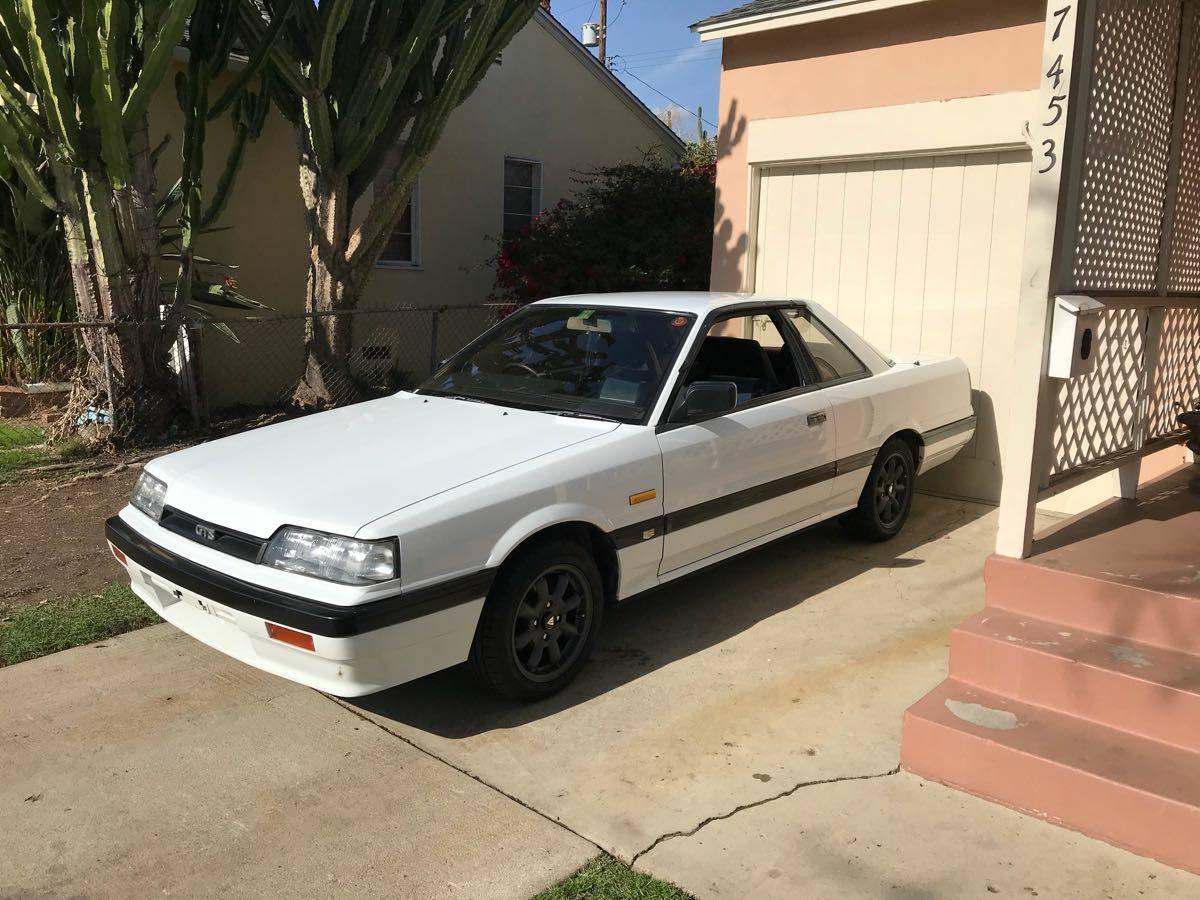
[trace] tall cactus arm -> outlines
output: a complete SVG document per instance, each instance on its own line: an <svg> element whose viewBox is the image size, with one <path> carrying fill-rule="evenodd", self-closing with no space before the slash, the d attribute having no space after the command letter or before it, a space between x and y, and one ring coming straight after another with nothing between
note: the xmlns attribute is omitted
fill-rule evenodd
<svg viewBox="0 0 1200 900"><path fill-rule="evenodd" d="M456 58L444 60L449 67L444 85L431 104L422 108L415 118L408 138L409 158L419 164L433 148L452 110L477 83L477 74L484 61L494 59L497 46L502 47L528 22L536 8L535 0L500 0L476 10L469 23L470 32L459 46ZM415 174L401 165L377 197L371 210L352 236L352 248L348 261L351 267L366 264L378 250L387 232L391 229L408 194Z"/></svg>
<svg viewBox="0 0 1200 900"><path fill-rule="evenodd" d="M43 205L52 210L57 210L57 203L39 174L31 158L21 140L20 135L9 119L7 110L0 108L0 144L19 177L29 190Z"/></svg>
<svg viewBox="0 0 1200 900"><path fill-rule="evenodd" d="M336 164L336 152L328 101L321 93L302 98L302 105L308 138L319 168L331 171Z"/></svg>
<svg viewBox="0 0 1200 900"><path fill-rule="evenodd" d="M237 123L235 129L234 142L227 156L225 165L217 183L211 203L201 218L200 224L202 228L210 227L224 211L241 165L247 143L259 136L270 108L270 94L269 75L264 78L261 90L256 96L244 92L236 110Z"/></svg>
<svg viewBox="0 0 1200 900"><path fill-rule="evenodd" d="M52 11L47 0L20 0L20 13L27 35L30 72L38 95L39 106L44 107L49 129L68 152L73 154L78 152L78 123L70 104L70 96L67 86L66 66L58 38L55 33Z"/></svg>
<svg viewBox="0 0 1200 900"><path fill-rule="evenodd" d="M85 65L76 67L78 76L85 67L89 74L90 97L81 97L81 101L91 100L91 117L99 132L101 154L115 188L120 189L128 182L130 175L130 163L120 104L119 63L118 35L112 32L113 28L121 29L120 13L116 11L114 20L114 7L124 6L122 0L110 0L102 14L99 4L88 2L82 3L83 13L77 43L83 50L80 61ZM81 92L84 85L76 85Z"/></svg>
<svg viewBox="0 0 1200 900"><path fill-rule="evenodd" d="M226 69L232 52L239 37L237 0L223 0L220 4L221 17L220 24L217 30L217 39L214 47L208 57L207 66L210 78L214 78Z"/></svg>
<svg viewBox="0 0 1200 900"><path fill-rule="evenodd" d="M333 70L334 53L339 35L347 21L353 0L326 0L321 5L319 13L321 33L321 38L313 64L310 78L316 90L325 91L332 76Z"/></svg>
<svg viewBox="0 0 1200 900"><path fill-rule="evenodd" d="M26 93L33 93L35 86L25 61L18 50L25 45L24 35L16 0L0 0L0 57L5 71L4 77L16 90Z"/></svg>
<svg viewBox="0 0 1200 900"><path fill-rule="evenodd" d="M210 120L218 117L228 109L241 95L252 79L260 74L268 64L269 56L290 13L291 0L282 0L275 18L259 36L246 63L211 107L209 114Z"/></svg>
<svg viewBox="0 0 1200 900"><path fill-rule="evenodd" d="M379 27L382 12L388 8L402 8L403 3L356 2L351 4L350 14L344 29L349 38L337 42L334 52L333 73L327 89L340 98L348 96L362 74L369 58L364 50L372 33Z"/></svg>
<svg viewBox="0 0 1200 900"><path fill-rule="evenodd" d="M308 86L300 72L302 68L283 40L274 39L269 44L268 54L272 70L276 76L276 90L289 92L295 98L290 106L292 111L298 113L299 98L307 94ZM259 9L252 0L241 0L239 7L242 27L249 43L256 47L263 46L268 25L264 22ZM271 20L272 24L277 19L285 19L281 26L286 27L292 16L282 15L274 15ZM303 6L309 0L300 0L299 6Z"/></svg>
<svg viewBox="0 0 1200 900"><path fill-rule="evenodd" d="M339 151L343 156L345 170L350 173L361 163L384 128L403 92L413 68L424 55L426 49L435 38L434 26L444 5L443 0L426 0L409 32L410 38L382 84L360 83L350 101L350 110L364 109L365 113L361 122L350 119L338 135Z"/></svg>
<svg viewBox="0 0 1200 900"><path fill-rule="evenodd" d="M17 85L8 76L7 69L0 72L0 103L11 117L15 126L25 133L39 140L46 140L50 135L42 120L29 104Z"/></svg>
<svg viewBox="0 0 1200 900"><path fill-rule="evenodd" d="M124 128L129 132L147 111L152 95L164 78L173 57L174 51L182 37L188 20L197 0L173 0L162 18L145 53L142 70L126 100L123 112ZM23 3L32 3L38 0L22 0Z"/></svg>

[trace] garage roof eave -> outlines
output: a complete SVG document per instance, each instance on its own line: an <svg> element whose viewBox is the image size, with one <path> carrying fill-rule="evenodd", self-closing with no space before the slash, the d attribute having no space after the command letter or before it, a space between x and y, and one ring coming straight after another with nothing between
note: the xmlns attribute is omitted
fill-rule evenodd
<svg viewBox="0 0 1200 900"><path fill-rule="evenodd" d="M688 27L700 36L702 42L762 31L771 30L928 1L924 0L758 0L699 21Z"/></svg>

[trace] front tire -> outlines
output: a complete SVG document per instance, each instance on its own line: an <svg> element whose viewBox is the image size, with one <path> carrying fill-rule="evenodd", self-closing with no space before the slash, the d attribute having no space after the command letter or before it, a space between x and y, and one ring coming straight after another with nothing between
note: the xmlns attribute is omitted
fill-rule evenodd
<svg viewBox="0 0 1200 900"><path fill-rule="evenodd" d="M899 438L892 438L881 448L871 469L856 508L844 516L842 521L853 534L878 543L889 540L900 532L910 513L915 489L915 466L912 449L907 442Z"/></svg>
<svg viewBox="0 0 1200 900"><path fill-rule="evenodd" d="M522 550L502 568L485 603L471 651L471 661L482 682L492 691L509 699L536 700L560 691L575 678L590 654L602 620L604 605L603 581L593 556L577 543L561 538L533 544Z"/></svg>

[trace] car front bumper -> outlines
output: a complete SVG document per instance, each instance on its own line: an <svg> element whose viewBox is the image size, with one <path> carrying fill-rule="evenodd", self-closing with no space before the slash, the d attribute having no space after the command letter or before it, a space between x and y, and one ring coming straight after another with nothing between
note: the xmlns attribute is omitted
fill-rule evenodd
<svg viewBox="0 0 1200 900"><path fill-rule="evenodd" d="M209 646L255 667L338 696L361 696L400 684L466 660L478 619L493 573L488 571L352 606L339 606L293 595L233 577L189 559L152 540L118 515L106 521L106 538L129 573L132 590L162 618ZM303 649L269 637L267 622L312 636L313 650Z"/></svg>

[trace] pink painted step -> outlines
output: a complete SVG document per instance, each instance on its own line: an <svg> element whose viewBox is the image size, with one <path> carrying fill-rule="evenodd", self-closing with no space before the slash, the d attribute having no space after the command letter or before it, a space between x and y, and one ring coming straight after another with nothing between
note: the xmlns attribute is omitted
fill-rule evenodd
<svg viewBox="0 0 1200 900"><path fill-rule="evenodd" d="M904 768L924 778L956 787L1200 875L1200 755L1002 696L949 678L905 712L901 762Z"/></svg>
<svg viewBox="0 0 1200 900"><path fill-rule="evenodd" d="M961 683L1196 752L1200 752L1200 657L1122 640L988 607L959 625L951 635L950 676Z"/></svg>
<svg viewBox="0 0 1200 900"><path fill-rule="evenodd" d="M1200 655L1200 574L1187 573L1108 574L1099 561L1076 570L1057 568L1062 563L1051 554L1021 561L993 555L986 560L984 571L988 606L1061 624L1067 630L1078 629L1167 649ZM1200 537L1192 558L1200 564ZM1188 577L1196 577L1195 583L1185 583Z"/></svg>

